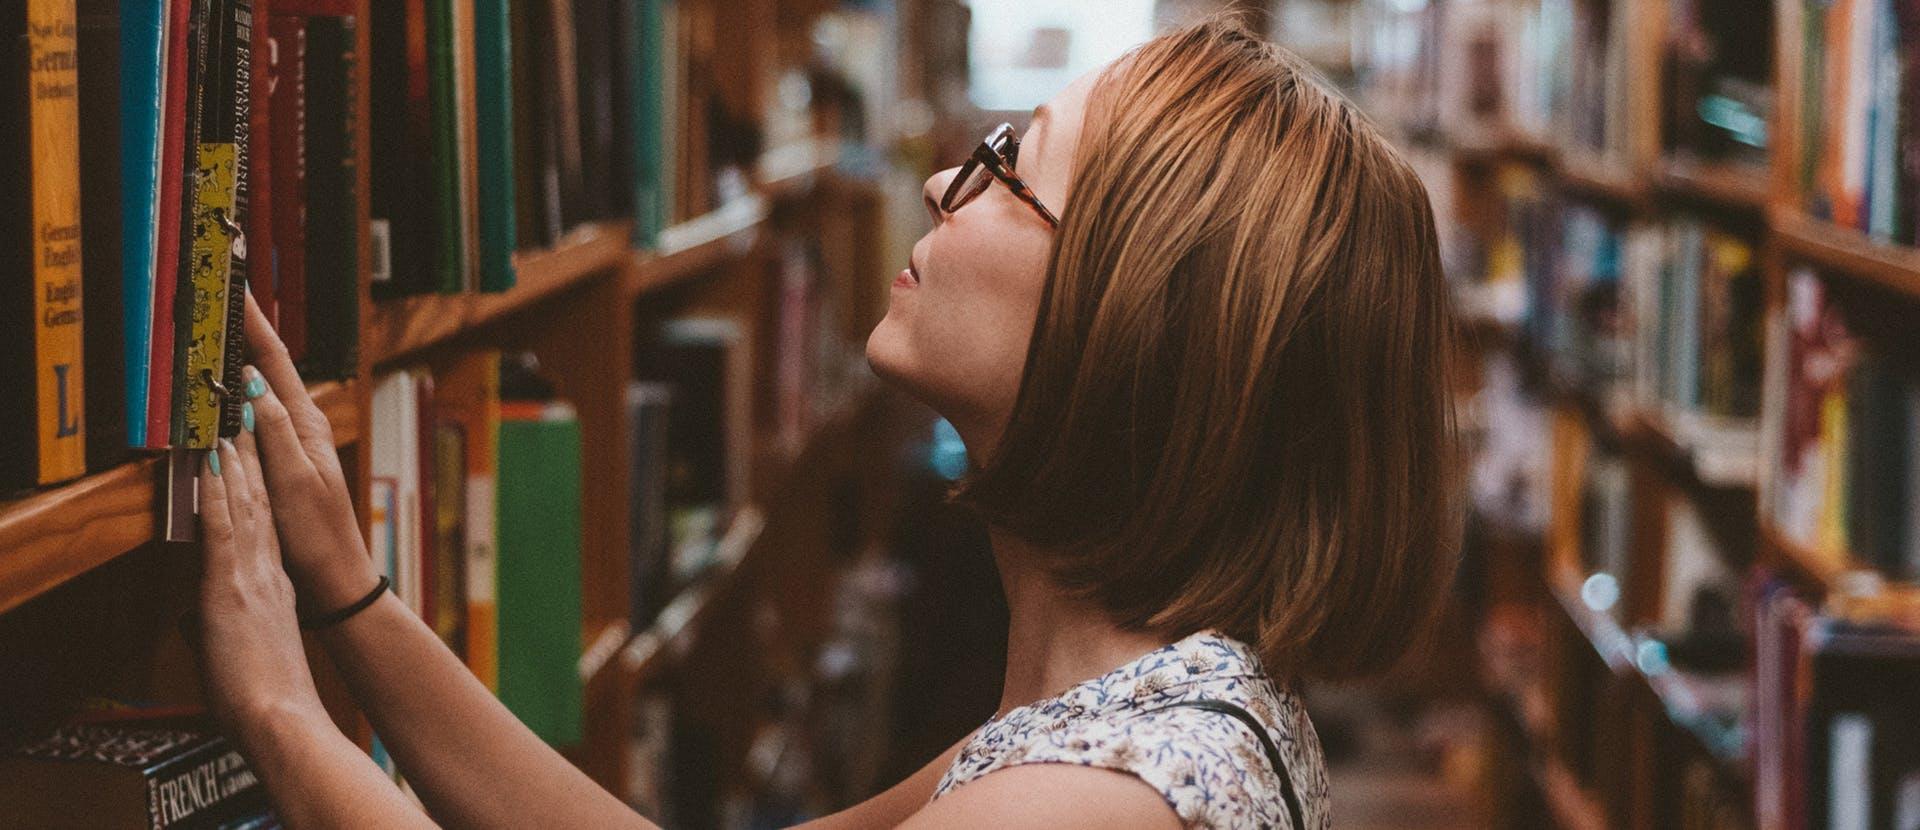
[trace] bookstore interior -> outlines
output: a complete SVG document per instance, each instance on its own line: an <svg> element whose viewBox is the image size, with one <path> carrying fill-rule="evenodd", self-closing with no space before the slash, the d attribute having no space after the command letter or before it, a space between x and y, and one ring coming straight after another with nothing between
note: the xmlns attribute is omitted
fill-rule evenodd
<svg viewBox="0 0 1920 830"><path fill-rule="evenodd" d="M1920 119L1920 3L1883 0L10 0L4 10L0 282L0 685L0 826L278 827L264 789L210 717L185 628L201 575L191 483L205 450L240 428L241 310L249 293L274 325L327 420L368 548L402 598L518 718L603 787L665 827L782 827L856 803L901 779L994 713L1006 646L1006 607L980 522L943 500L967 458L953 427L872 376L863 342L886 309L890 271L927 227L921 182L1079 75L1169 26L1231 7L1356 103L1422 175L1436 214L1457 328L1457 417L1468 443L1466 540L1448 607L1411 658L1382 679L1305 683L1342 827L1920 829ZM319 645L307 651L328 714L405 789L407 783Z"/></svg>

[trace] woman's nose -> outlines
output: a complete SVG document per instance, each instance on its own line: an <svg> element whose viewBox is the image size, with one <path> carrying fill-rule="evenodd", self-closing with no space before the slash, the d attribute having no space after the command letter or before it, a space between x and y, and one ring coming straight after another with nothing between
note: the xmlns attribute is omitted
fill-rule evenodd
<svg viewBox="0 0 1920 830"><path fill-rule="evenodd" d="M942 198L958 170L957 166L937 172L927 179L923 186L923 200L931 220L936 227L946 220L946 213L940 207Z"/></svg>

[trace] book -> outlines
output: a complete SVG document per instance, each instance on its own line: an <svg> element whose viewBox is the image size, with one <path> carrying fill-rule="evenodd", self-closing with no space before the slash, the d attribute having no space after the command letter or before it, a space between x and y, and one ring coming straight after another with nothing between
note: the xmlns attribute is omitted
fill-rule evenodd
<svg viewBox="0 0 1920 830"><path fill-rule="evenodd" d="M465 503L459 521L461 528L459 563L465 607L463 624L465 661L476 676L491 689L498 691L496 588L497 580L496 466L500 414L500 354L491 350L465 353L437 370L435 403L441 422L457 428L462 437L465 457L461 467L465 479L458 487Z"/></svg>
<svg viewBox="0 0 1920 830"><path fill-rule="evenodd" d="M272 56L267 104L271 111L265 145L276 199L271 208L272 259L277 309L276 330L296 364L305 359L307 344L305 248L307 209L305 132L307 128L305 102L306 16L273 10L266 19Z"/></svg>
<svg viewBox="0 0 1920 830"><path fill-rule="evenodd" d="M84 716L0 753L0 810L19 826L59 830L66 828L100 830L215 828L259 815L267 806L266 790L239 750L222 737L205 718L184 716L90 720Z"/></svg>
<svg viewBox="0 0 1920 830"><path fill-rule="evenodd" d="M183 290L188 296L185 314L177 321L181 369L174 379L176 418L174 445L190 449L212 449L219 438L238 435L240 395L221 392L240 388L241 342L240 322L246 271L244 231L248 217L247 130L250 111L250 0L210 0L205 39L206 67L199 92L200 123L192 182L192 241Z"/></svg>
<svg viewBox="0 0 1920 830"><path fill-rule="evenodd" d="M640 343L635 365L639 379L669 384L675 393L669 417L666 498L669 516L672 569L676 582L690 579L711 564L714 545L732 510L747 502L752 408L752 352L743 324L726 317L688 317L666 321L651 337Z"/></svg>
<svg viewBox="0 0 1920 830"><path fill-rule="evenodd" d="M357 20L350 12L351 3L316 3L306 22L305 99L306 219L304 264L307 337L304 360L298 364L303 377L309 380L352 377L357 371L359 341L360 253L359 191L355 136L358 107L355 98ZM285 0L277 0L276 9L292 5Z"/></svg>
<svg viewBox="0 0 1920 830"><path fill-rule="evenodd" d="M387 517L389 545L385 554L395 593L418 615L422 609L421 575L422 547L426 532L422 516L422 437L420 432L421 390L416 369L390 373L377 381L372 391L370 409L370 435L371 477L391 489L392 507Z"/></svg>
<svg viewBox="0 0 1920 830"><path fill-rule="evenodd" d="M122 0L119 4L120 57L119 80L120 183L117 199L122 211L118 229L121 246L122 290L122 348L121 367L125 380L123 408L126 419L126 445L133 447L148 447L148 411L156 300L157 250L159 243L162 116L167 84L169 29L172 3L162 0Z"/></svg>
<svg viewBox="0 0 1920 830"><path fill-rule="evenodd" d="M515 152L514 48L511 4L503 0L477 0L474 6L475 74L478 174L477 194L479 255L477 284L482 291L505 291L516 283L513 254L517 247Z"/></svg>
<svg viewBox="0 0 1920 830"><path fill-rule="evenodd" d="M123 270L122 155L125 149L120 120L123 107L121 97L121 3L116 0L84 0L77 5L78 21L79 166L81 219L83 338L85 441L86 469L98 472L126 459L130 444L123 297L128 284Z"/></svg>
<svg viewBox="0 0 1920 830"><path fill-rule="evenodd" d="M81 218L78 142L76 11L72 0L35 0L14 5L0 32L6 54L5 116L0 119L0 150L8 170L6 191L18 200L8 211L9 244L3 246L6 320L0 326L8 354L21 357L1 362L5 388L19 390L0 406L0 489L8 490L74 478L85 472Z"/></svg>
<svg viewBox="0 0 1920 830"><path fill-rule="evenodd" d="M646 630L670 598L672 589L666 491L670 453L668 437L673 391L670 384L635 382L628 384L625 397L625 415L630 457L629 472L629 624L632 631Z"/></svg>
<svg viewBox="0 0 1920 830"><path fill-rule="evenodd" d="M457 96L459 70L455 58L455 0L426 0L426 61L430 139L428 159L431 172L429 195L434 244L429 253L427 287L447 294L463 289L465 241L461 193L464 176L458 142L460 115Z"/></svg>
<svg viewBox="0 0 1920 830"><path fill-rule="evenodd" d="M241 91L249 98L246 128L247 173L249 196L247 222L243 228L249 255L245 275L246 287L277 331L280 325L278 258L273 228L273 214L278 207L274 189L271 131L271 90L274 79L271 28L272 11L271 0L251 0L252 5L247 23L249 58L246 68L248 78Z"/></svg>
<svg viewBox="0 0 1920 830"><path fill-rule="evenodd" d="M581 739L582 685L577 666L582 646L581 589L581 518L580 423L572 407L562 401L503 401L498 446L498 551L499 697L540 738L554 745L573 744Z"/></svg>
<svg viewBox="0 0 1920 830"><path fill-rule="evenodd" d="M446 174L436 166L429 49L432 41L427 0L400 0L370 6L371 142L370 207L375 237L385 256L377 258L372 290L376 299L429 291L441 228L431 220L441 201L437 183ZM442 7L450 0L435 0Z"/></svg>
<svg viewBox="0 0 1920 830"><path fill-rule="evenodd" d="M176 339L181 297L179 289L184 247L189 236L186 181L187 149L191 137L197 135L197 109L191 96L201 64L198 53L205 24L205 6L193 0L169 0L164 98L162 120L157 214L153 317L149 332L151 347L147 364L149 373L146 435L148 448L169 448L175 437L174 385L179 361Z"/></svg>

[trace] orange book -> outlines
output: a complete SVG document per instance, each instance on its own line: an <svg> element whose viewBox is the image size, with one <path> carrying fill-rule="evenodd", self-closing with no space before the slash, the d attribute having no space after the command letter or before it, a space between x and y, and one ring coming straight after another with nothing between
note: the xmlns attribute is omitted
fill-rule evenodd
<svg viewBox="0 0 1920 830"><path fill-rule="evenodd" d="M30 0L26 4L28 158L30 162L31 267L37 483L46 484L77 477L85 473L83 401L80 183L78 173L77 22L75 0Z"/></svg>
<svg viewBox="0 0 1920 830"><path fill-rule="evenodd" d="M465 455L464 571L466 663L487 688L498 691L497 594L496 464L500 416L500 353L493 350L465 354L436 371L435 404L438 419L458 425L464 437Z"/></svg>

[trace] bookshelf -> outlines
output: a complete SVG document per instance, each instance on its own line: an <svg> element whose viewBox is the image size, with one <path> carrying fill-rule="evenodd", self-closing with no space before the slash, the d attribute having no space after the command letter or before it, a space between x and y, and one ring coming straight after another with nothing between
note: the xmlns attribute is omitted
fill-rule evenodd
<svg viewBox="0 0 1920 830"><path fill-rule="evenodd" d="M905 437L898 422L925 417L893 407L859 356L859 346L884 307L885 271L878 267L897 233L887 163L848 164L850 157L879 158L877 133L852 131L813 112L775 112L768 90L786 73L819 58L810 27L827 15L855 15L858 30L890 50L893 18L875 10L814 0L680 0L689 38L679 49L715 48L714 32L729 31L724 59L699 66L700 91L731 113L753 116L745 128L773 145L739 167L738 189L723 199L677 203L651 244L637 244L633 216L609 215L572 222L548 244L513 251L514 283L504 291L373 296L373 73L370 25L355 27L350 158L356 169L355 358L344 380L313 383L308 389L330 421L363 529L370 530L376 386L388 373L439 365L482 350L532 353L545 376L578 414L581 451L581 631L578 671L584 694L582 741L559 749L597 781L623 796L631 779L633 707L641 694L711 685L738 687L735 736L710 773L726 781L747 763L739 731L764 722L765 693L805 666L830 633L831 587L842 572L882 543L891 471ZM25 701L30 718L7 728L34 729L66 715L64 704L92 694L171 703L199 702L194 663L176 625L190 607L199 552L157 544L161 458L145 456L0 503L0 653L32 655L22 678L0 682L0 711ZM630 622L629 463L624 382L641 378L635 347L651 326L684 315L725 315L739 320L746 333L748 433L730 438L745 445L748 496L719 532L712 565L675 593L652 622ZM801 428L781 418L781 271L796 239L818 247L810 262L825 300L814 326L838 351L809 353L807 365L842 382L806 388ZM320 651L308 644L327 709L350 737L369 748L372 734ZM716 655L716 644L755 638L755 620L776 610L793 622L742 655ZM71 663L33 644L60 630L63 648L100 657ZM371 0L342 3L364 22L381 10ZM833 61L882 59L875 51L807 67L816 72L845 70ZM883 107L894 90L881 88L868 101L827 105ZM691 168L665 173L697 184L715 171ZM837 510L853 531L817 525ZM166 597L129 603L158 586Z"/></svg>
<svg viewBox="0 0 1920 830"><path fill-rule="evenodd" d="M1665 0L1575 0L1568 2L1442 0L1422 7L1366 2L1369 35L1356 38L1363 83L1353 94L1389 134L1400 137L1430 184L1458 297L1477 394L1524 399L1530 420L1507 423L1545 463L1522 463L1511 439L1478 438L1496 450L1475 474L1512 486L1481 532L1489 559L1483 626L1512 625L1509 604L1537 612L1544 644L1518 662L1538 671L1506 692L1522 790L1520 826L1779 827L1780 764L1778 714L1754 720L1760 670L1755 630L1779 626L1783 593L1852 624L1888 619L1844 616L1856 593L1911 620L1913 569L1832 530L1835 495L1809 496L1804 448L1790 460L1784 429L1805 429L1807 385L1822 409L1855 412L1857 368L1877 354L1883 378L1912 382L1911 347L1920 315L1920 248L1902 241L1908 182L1847 178L1890 145L1876 132L1838 140L1855 106L1888 106L1882 92L1839 96L1844 79L1808 36L1831 6L1797 0L1718 5ZM1736 313L1743 351L1671 352L1670 296L1700 296L1692 324ZM1819 469L1857 492L1861 455L1892 454L1879 442ZM1843 318L1844 334L1795 322L1813 296L1820 313ZM1806 374L1831 353L1847 380ZM1732 613L1694 604L1705 584ZM1512 544L1515 532L1539 535L1537 552ZM1705 392L1705 372L1739 380ZM1823 504L1815 533L1799 513ZM1682 603L1711 623L1679 618Z"/></svg>

